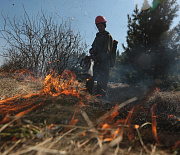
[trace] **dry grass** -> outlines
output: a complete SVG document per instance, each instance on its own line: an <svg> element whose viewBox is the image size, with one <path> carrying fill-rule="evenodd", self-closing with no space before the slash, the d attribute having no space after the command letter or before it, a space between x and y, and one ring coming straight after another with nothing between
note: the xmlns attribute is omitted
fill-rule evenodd
<svg viewBox="0 0 180 155"><path fill-rule="evenodd" d="M38 93L42 88L42 81L26 82L28 81L18 81L17 79L10 77L12 78L6 77L1 77L0 80L0 90L1 90L0 94L0 98L1 100L5 98L9 98L19 94L25 94L34 93Z"/></svg>
<svg viewBox="0 0 180 155"><path fill-rule="evenodd" d="M134 105L140 104L148 89L145 87L138 87L119 84L115 84L113 85L109 85L109 98L112 103L107 108L107 105L96 99L96 97L83 92L82 93L84 97L81 101L85 103L86 107L78 107L79 99L74 96L65 95L53 97L51 96L42 96L44 97L34 96L32 99L38 104L43 101L43 104L28 114L23 116L20 118L14 118L12 114L9 122L0 125L0 153L4 155L7 154L35 154L39 155L44 154L90 154L102 155L117 154L153 154L158 155L178 154L180 150L178 148L179 135L179 131L175 130L171 130L174 126L179 129L177 118L175 122L178 124L168 124L172 127L169 131L162 128L157 132L161 143L157 143L153 136L151 129L149 111L145 114L139 114L137 119L134 123L140 119L144 118L141 125L144 125L137 130L133 128L134 137L132 141L129 141L128 137L129 129L133 127L133 121L129 124L121 124L121 132L123 128L123 137L121 133L117 134L116 138L110 142L101 140L102 133L107 132L103 136L108 136L113 133L120 126L113 124L118 120L127 115L127 110L131 109L134 104L130 102L127 104L121 104L122 102L134 97L138 98ZM35 82L19 81L13 78L6 77L2 77L0 83L0 98L6 97L8 98L20 94L38 93L42 87L42 82ZM180 92L158 92L154 91L153 95L149 96L144 108L145 110L150 109L153 104L158 101L160 103L158 107L164 106L165 111L169 110L178 116L179 112ZM118 101L119 105L119 115L112 120L111 121L112 128L107 129L103 129L98 125L102 120L106 120L107 122L110 115L104 114L108 112L111 114L109 111L112 106L113 108ZM26 99L19 98L15 103L19 104ZM69 124L69 122L75 121L78 119L77 125ZM73 118L74 112L77 107L75 118ZM174 112L173 106L177 109ZM176 142L177 147L173 148ZM144 123L149 121L149 125Z"/></svg>

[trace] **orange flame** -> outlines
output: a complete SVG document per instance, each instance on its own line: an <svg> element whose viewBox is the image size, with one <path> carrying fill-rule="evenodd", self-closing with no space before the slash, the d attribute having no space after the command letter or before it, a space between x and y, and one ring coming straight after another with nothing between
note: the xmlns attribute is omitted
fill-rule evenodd
<svg viewBox="0 0 180 155"><path fill-rule="evenodd" d="M78 119L75 119L75 115L76 115L78 108L82 107L86 107L85 106L84 104L81 100L77 105L75 109L74 113L71 120L68 124L68 125L72 125L75 126L78 121ZM65 131L69 130L67 129L69 128L65 128Z"/></svg>
<svg viewBox="0 0 180 155"><path fill-rule="evenodd" d="M85 80L88 81L93 77L91 76L87 79Z"/></svg>
<svg viewBox="0 0 180 155"><path fill-rule="evenodd" d="M81 97L78 92L82 90L81 86L76 79L76 75L70 71L69 70L65 70L61 76L53 72L46 76L43 83L44 85L43 91L42 89L39 94L31 94L25 95L21 94L10 98L5 99L0 101L0 113L4 115L4 119L3 117L1 121L0 119L0 124L4 123L10 120L9 115L13 113L14 116L15 114L15 117L20 117L28 113L37 107L43 104L43 102L41 102L36 104L37 99L40 98L45 97L45 99L47 95L51 95L53 97L57 96L61 99L60 94L71 95L75 96L80 99L81 99ZM25 70L21 70L21 72L19 71L15 72L17 73L22 77L23 75L25 80L30 80L34 81L34 80L33 76L28 77L28 73L30 76L31 72L25 72ZM21 99L25 99L25 102L18 102ZM78 102L81 106L85 106L82 102Z"/></svg>
<svg viewBox="0 0 180 155"><path fill-rule="evenodd" d="M160 92L160 89L157 87L155 88L157 92Z"/></svg>
<svg viewBox="0 0 180 155"><path fill-rule="evenodd" d="M157 127L156 129L157 124L156 117L154 111L154 109L156 105L156 103L152 106L151 110L151 114L152 124L152 132L157 142L159 143L159 140L157 134Z"/></svg>
<svg viewBox="0 0 180 155"><path fill-rule="evenodd" d="M133 113L134 107L132 108L128 114L127 118L125 119L123 119L117 120L113 125L114 119L119 113L118 111L114 111L113 113L113 109L115 109L116 106L118 106L117 104L115 107L110 110L111 112L112 110L112 114L109 117L107 116L109 112L108 112L104 115L105 119L104 120L106 123L103 124L102 122L97 126L100 127L105 130L101 133L100 137L102 141L111 141L117 137L120 132L121 137L122 136L123 136L124 127L125 125L129 125L128 132L128 137L131 141L134 137L134 134L132 130L132 127L130 126L132 113ZM123 125L119 127L118 125ZM111 126L110 124L111 122Z"/></svg>
<svg viewBox="0 0 180 155"><path fill-rule="evenodd" d="M54 124L51 124L47 127L50 129L55 129Z"/></svg>
<svg viewBox="0 0 180 155"><path fill-rule="evenodd" d="M103 119L104 122L106 122L105 124L101 123L103 122L99 123L98 127L103 129L104 130L100 136L101 140L104 141L111 141L115 138L116 138L119 132L120 128L114 129L112 128L117 124L115 123L114 125L110 125L110 123L113 124L114 120L114 118L120 113L117 111L113 111L117 105L116 106L110 110L111 111L113 112L108 116L108 112L109 113L108 111L104 116L105 116Z"/></svg>
<svg viewBox="0 0 180 155"><path fill-rule="evenodd" d="M128 138L131 142L134 138L134 134L132 130L132 126L130 126L131 120L132 115L135 108L136 107L133 107L128 114L128 115L125 121L124 125L129 125L128 130ZM124 127L121 133L121 136L123 136L123 133Z"/></svg>
<svg viewBox="0 0 180 155"><path fill-rule="evenodd" d="M137 129L139 128L139 125L134 125L134 128Z"/></svg>
<svg viewBox="0 0 180 155"><path fill-rule="evenodd" d="M177 118L177 117L171 114L167 116L169 117L167 118Z"/></svg>
<svg viewBox="0 0 180 155"><path fill-rule="evenodd" d="M82 136L86 136L86 133L84 132L83 131Z"/></svg>
<svg viewBox="0 0 180 155"><path fill-rule="evenodd" d="M175 149L179 146L177 145L180 145L180 140L178 141L177 141L173 147L173 149Z"/></svg>

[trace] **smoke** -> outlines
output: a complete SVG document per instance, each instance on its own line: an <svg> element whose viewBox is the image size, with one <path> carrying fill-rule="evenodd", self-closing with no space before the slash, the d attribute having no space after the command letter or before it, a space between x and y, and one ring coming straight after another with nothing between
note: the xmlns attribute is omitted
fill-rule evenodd
<svg viewBox="0 0 180 155"><path fill-rule="evenodd" d="M178 90L180 90L180 70L179 65L180 67L180 61L179 57L180 56L176 57L171 62L168 67L167 70L167 74L166 72L167 76L168 79L170 83L171 81L170 85L171 83L170 87L174 89L174 88ZM179 50L178 52L178 56L180 54Z"/></svg>
<svg viewBox="0 0 180 155"><path fill-rule="evenodd" d="M137 65L137 68L144 69L148 69L152 66L154 59L154 55L153 54L141 53L139 55L135 57L135 61L134 62L136 67Z"/></svg>

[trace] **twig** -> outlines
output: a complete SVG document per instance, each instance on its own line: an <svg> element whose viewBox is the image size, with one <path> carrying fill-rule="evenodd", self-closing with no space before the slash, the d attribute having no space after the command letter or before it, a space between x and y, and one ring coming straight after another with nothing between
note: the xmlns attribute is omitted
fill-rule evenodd
<svg viewBox="0 0 180 155"><path fill-rule="evenodd" d="M48 1L51 7L54 11L58 17L60 17L63 22L63 18L58 14L49 1L49 0Z"/></svg>
<svg viewBox="0 0 180 155"><path fill-rule="evenodd" d="M78 147L80 148L89 142L92 138L89 139L80 144L79 145Z"/></svg>
<svg viewBox="0 0 180 155"><path fill-rule="evenodd" d="M65 125L61 124L57 125L59 124L54 124L54 126L60 127L73 128L75 127L79 129L83 129L86 131L84 132L91 130L93 127L94 129L94 126L92 127L76 126L72 125ZM112 128L107 128L101 129L103 128L95 128L98 130L115 130ZM119 127L123 127L121 126L125 127L129 127L129 125L123 125L119 124L116 126L114 126L114 128Z"/></svg>
<svg viewBox="0 0 180 155"><path fill-rule="evenodd" d="M96 123L98 124L103 121L103 120L107 118L113 113L116 111L117 111L123 107L137 100L137 98L135 97L133 98L132 98L124 102L123 102L107 113L102 116L98 119L97 119Z"/></svg>
<svg viewBox="0 0 180 155"><path fill-rule="evenodd" d="M102 148L102 143L99 137L99 133L94 126L92 122L89 118L87 114L84 110L81 109L81 113L84 118L86 121L88 125L91 129L91 132L92 130L94 134L97 139L98 143L100 148Z"/></svg>
<svg viewBox="0 0 180 155"><path fill-rule="evenodd" d="M99 137L100 136L96 136L96 139L97 137L99 147L102 148L102 142Z"/></svg>
<svg viewBox="0 0 180 155"><path fill-rule="evenodd" d="M72 129L62 135L57 137L49 146L48 148L50 148L56 143L62 139L62 138L70 133L74 130L77 129L76 127Z"/></svg>
<svg viewBox="0 0 180 155"><path fill-rule="evenodd" d="M138 134L138 136L140 140L140 142L147 154L151 154L151 153L144 144L139 131L137 127L136 130Z"/></svg>
<svg viewBox="0 0 180 155"><path fill-rule="evenodd" d="M122 141L123 138L120 134L119 136L114 139L114 140L109 143L109 146L112 147L113 147Z"/></svg>
<svg viewBox="0 0 180 155"><path fill-rule="evenodd" d="M151 155L154 155L155 154L156 146L155 144L152 149Z"/></svg>
<svg viewBox="0 0 180 155"><path fill-rule="evenodd" d="M65 151L60 151L62 150L58 151L60 150L51 149L42 147L39 147L35 146L31 148L31 150L40 151L44 153L57 154L64 155L68 153Z"/></svg>
<svg viewBox="0 0 180 155"><path fill-rule="evenodd" d="M20 140L18 140L15 144L2 154L2 155L6 155L17 145L21 142L21 138Z"/></svg>
<svg viewBox="0 0 180 155"><path fill-rule="evenodd" d="M99 149L96 153L96 155L103 155L105 151L109 150L108 149L113 147L122 141L122 139L123 139L121 135L120 135L117 137L107 145L104 145L102 149Z"/></svg>
<svg viewBox="0 0 180 155"><path fill-rule="evenodd" d="M6 124L1 127L0 132L1 132L10 125L14 122L20 118L21 117L15 117L13 120Z"/></svg>
<svg viewBox="0 0 180 155"><path fill-rule="evenodd" d="M117 155L119 151L119 144L117 144L117 146L114 152L114 155Z"/></svg>
<svg viewBox="0 0 180 155"><path fill-rule="evenodd" d="M58 154L63 155L67 154L66 151L60 151L62 150L59 151L54 149L50 149L38 146L33 146L35 147L31 147L30 150L31 152L31 150L40 151L44 153ZM23 154L27 152L25 152L21 153L23 152L20 153ZM14 155L15 154L10 154L10 155ZM29 152L29 151L28 150L28 152ZM18 151L18 153L19 153L19 152ZM16 154L17 155L17 152Z"/></svg>
<svg viewBox="0 0 180 155"><path fill-rule="evenodd" d="M95 130L94 126L92 122L89 118L87 114L84 110L81 110L81 113L87 123L89 127ZM96 131L97 133L97 130Z"/></svg>
<svg viewBox="0 0 180 155"><path fill-rule="evenodd" d="M17 155L18 153L18 155L26 153L33 150L34 146L32 147L30 147L28 148L15 153L10 154L12 155ZM36 144L36 147L40 147L40 146L44 145L52 140L54 138L49 138L47 139L41 143L40 142L37 146Z"/></svg>
<svg viewBox="0 0 180 155"><path fill-rule="evenodd" d="M1 150L8 144L4 143L0 148L1 153L2 151Z"/></svg>

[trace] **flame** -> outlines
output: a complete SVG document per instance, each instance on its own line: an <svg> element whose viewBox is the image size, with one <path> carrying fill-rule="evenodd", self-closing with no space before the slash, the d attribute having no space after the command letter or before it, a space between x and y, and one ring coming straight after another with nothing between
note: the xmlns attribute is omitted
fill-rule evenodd
<svg viewBox="0 0 180 155"><path fill-rule="evenodd" d="M112 113L108 116L108 112L109 113L108 111L104 116L106 117L103 118L103 121L107 123L103 124L103 122L99 123L98 127L102 129L103 131L100 136L101 140L104 141L111 141L115 138L116 138L120 130L120 128L114 129L112 128L118 123L113 124L115 125L112 124L114 122L114 118L120 113L117 111L115 111L113 112L113 109L115 109L115 107L119 105L116 105L116 106L110 110L111 112L112 110ZM112 125L110 125L111 122Z"/></svg>
<svg viewBox="0 0 180 155"><path fill-rule="evenodd" d="M3 114L4 117L0 121L0 125L12 119L8 116L14 115L14 117L21 117L39 106L44 104L43 101L36 103L35 101L43 97L46 99L49 95L52 97L57 97L61 98L61 94L75 96L80 99L76 106L74 113L71 120L68 125L76 125L79 120L75 117L79 108L87 106L83 102L80 92L84 88L82 88L80 83L76 79L76 75L72 72L68 70L65 70L62 75L58 75L58 74L52 71L45 78L43 82L43 88L39 94L32 94L24 95L22 94L9 98L0 101L0 114ZM98 123L98 128L101 128L101 132L99 137L100 137L102 141L107 142L114 140L120 134L123 138L125 128L127 125L127 135L129 140L132 141L134 138L133 128L137 130L140 126L136 124L131 126L131 120L133 112L135 107L132 108L125 119L119 119L115 121L115 119L120 113L116 108L118 104L110 110L104 116L103 122ZM157 123L155 114L154 110L156 103L151 107L152 130L153 135L157 142L159 141L157 134ZM31 80L35 81L34 76L30 76L31 72L26 73L23 69L22 72L15 72L18 74L15 74L16 78L21 77L26 80ZM180 141L178 141L173 148L176 148L180 143ZM175 118L176 116L172 115L168 115L168 118ZM54 129L54 125L52 123L49 127L50 129ZM25 102L19 103L19 99L25 100ZM87 134L85 132L81 134L84 136ZM160 91L156 86L156 90L159 92ZM145 113L147 111L141 107ZM65 131L70 129L69 128L65 128ZM90 77L87 81L91 79L91 75Z"/></svg>
<svg viewBox="0 0 180 155"><path fill-rule="evenodd" d="M157 87L155 87L156 91L159 92L160 92L160 89Z"/></svg>
<svg viewBox="0 0 180 155"><path fill-rule="evenodd" d="M54 124L50 124L48 127L49 129L54 130L55 128Z"/></svg>
<svg viewBox="0 0 180 155"><path fill-rule="evenodd" d="M176 149L180 143L180 139L179 141L177 141L173 147L173 149Z"/></svg>
<svg viewBox="0 0 180 155"><path fill-rule="evenodd" d="M91 76L87 79L85 80L88 81L93 77Z"/></svg>
<svg viewBox="0 0 180 155"><path fill-rule="evenodd" d="M102 127L102 131L104 128L104 132L102 132L102 134L100 136L101 140L105 142L111 141L117 137L119 133L120 129L121 128L115 128L117 129L113 128L113 125L110 125L106 123L106 125L105 123Z"/></svg>
<svg viewBox="0 0 180 155"><path fill-rule="evenodd" d="M169 115L168 116L169 120L171 118L174 119L172 118L176 119L177 117L171 114Z"/></svg>
<svg viewBox="0 0 180 155"><path fill-rule="evenodd" d="M129 124L131 124L131 119L133 112L135 108L136 107L133 107L128 114L128 115L125 121L124 125L128 125L129 126L128 129L128 138L131 142L134 138L134 134L132 128L133 127ZM124 127L121 133L121 136L123 136L123 135Z"/></svg>
<svg viewBox="0 0 180 155"><path fill-rule="evenodd" d="M40 92L42 93L49 94L53 96L57 96L61 94L76 96L76 97L81 98L78 92L82 90L81 85L76 79L76 75L72 72L68 70L65 70L62 75L58 75L58 74L53 72L47 76L46 77L43 83L44 87L44 89Z"/></svg>
<svg viewBox="0 0 180 155"><path fill-rule="evenodd" d="M17 137L14 136L12 139L12 141L17 141Z"/></svg>
<svg viewBox="0 0 180 155"><path fill-rule="evenodd" d="M156 103L152 106L151 110L151 114L152 124L152 132L157 142L159 143L159 140L157 134L157 127L156 129L157 124L156 117L154 111L154 109L156 105Z"/></svg>
<svg viewBox="0 0 180 155"><path fill-rule="evenodd" d="M129 140L132 140L134 137L134 133L133 133L131 125L130 125L131 121L131 117L134 110L134 107L132 108L128 114L129 115L125 118L127 119L121 119L117 120L113 125L114 120L117 115L119 115L119 112L117 111L113 111L118 105L115 106L115 107L110 110L111 111L112 111L111 115L109 117L108 114L110 112L108 112L103 116L106 118L102 120L107 123L102 124L104 123L100 122L102 123L99 123L98 127L102 129L103 131L100 136L101 140L104 141L111 141L115 139L119 134L123 137L123 134L125 125L127 125L129 126L128 129L128 136Z"/></svg>
<svg viewBox="0 0 180 155"><path fill-rule="evenodd" d="M110 125L106 123L106 125L105 123L102 127L102 129L111 128L111 126Z"/></svg>
<svg viewBox="0 0 180 155"><path fill-rule="evenodd" d="M84 132L83 131L82 136L86 136L86 133Z"/></svg>
<svg viewBox="0 0 180 155"><path fill-rule="evenodd" d="M71 120L68 124L69 125L75 126L78 121L78 119L75 119L75 117L77 110L78 107L76 107L75 111ZM70 129L67 127L66 127L62 133L60 134L62 134Z"/></svg>
<svg viewBox="0 0 180 155"><path fill-rule="evenodd" d="M85 106L84 104L81 100L77 105L75 109L74 113L71 120L68 124L68 125L72 125L75 126L78 121L78 119L75 119L75 115L76 115L78 109L82 107L86 107ZM69 130L67 129L69 128L65 128L65 131Z"/></svg>
<svg viewBox="0 0 180 155"><path fill-rule="evenodd" d="M77 98L81 99L79 92L83 89L76 79L76 75L72 72L68 70L65 70L62 75L59 75L52 71L49 75L46 76L43 82L43 84L44 88L39 92L41 93L33 94L33 93L26 95L22 94L9 98L0 101L0 112L3 117L1 121L0 119L0 124L4 123L10 120L10 119L9 115L13 115L12 114L16 117L21 117L26 114L27 114L34 109L41 105L43 105L43 103L42 99L46 99L49 95L53 97L59 96L57 97L61 98L61 94L76 96ZM31 72L23 70L20 70L15 72L15 74L16 78L21 77L25 80L29 80L36 81L32 74L30 76ZM82 106L85 106L83 102L79 102L78 104ZM19 102L19 100L26 100L23 102ZM37 103L38 99L42 100ZM77 122L77 119L73 121ZM71 123L74 124L76 123Z"/></svg>
<svg viewBox="0 0 180 155"><path fill-rule="evenodd" d="M137 129L139 128L139 125L134 125L134 128Z"/></svg>

